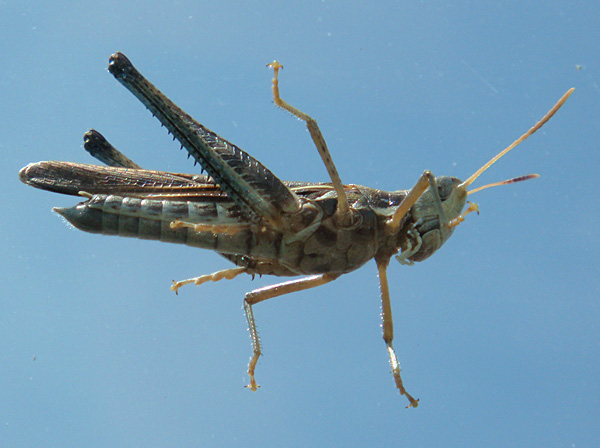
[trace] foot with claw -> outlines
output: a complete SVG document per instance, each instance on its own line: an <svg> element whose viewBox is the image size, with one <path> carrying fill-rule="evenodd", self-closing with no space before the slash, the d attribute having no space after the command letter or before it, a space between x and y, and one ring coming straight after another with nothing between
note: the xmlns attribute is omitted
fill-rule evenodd
<svg viewBox="0 0 600 448"><path fill-rule="evenodd" d="M173 281L173 285L169 288L177 294L180 287L190 284L193 284L197 286L212 280L214 282L224 279L230 280L234 278L243 273L247 273L248 269L244 267L240 267L238 268L233 268L215 272L214 273L180 281Z"/></svg>
<svg viewBox="0 0 600 448"><path fill-rule="evenodd" d="M448 227L452 228L457 226L461 223L465 221L465 216L472 212L477 212L475 213L479 214L479 207L477 203L472 203L468 201L467 202L469 205L467 209L460 215L448 223Z"/></svg>

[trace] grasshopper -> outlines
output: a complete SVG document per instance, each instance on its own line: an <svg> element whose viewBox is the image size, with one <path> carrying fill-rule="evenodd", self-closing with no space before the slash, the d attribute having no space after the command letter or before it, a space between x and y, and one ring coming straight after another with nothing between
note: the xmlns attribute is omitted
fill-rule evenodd
<svg viewBox="0 0 600 448"><path fill-rule="evenodd" d="M386 268L393 256L406 266L425 260L438 250L470 212L479 210L471 202L464 212L468 195L485 188L535 178L534 173L470 190L466 190L481 173L546 123L575 89L570 89L536 125L464 181L448 176L436 176L426 170L410 190L384 191L354 184L343 185L316 120L280 99L278 74L282 67L276 60L267 66L273 69L272 90L275 104L304 121L328 172L331 183L282 182L267 168L249 154L197 122L172 102L143 76L122 53L115 53L109 59L108 71L147 107L208 174L197 175L144 170L117 150L98 131L90 130L84 136L84 148L107 166L55 161L32 163L20 170L19 179L31 186L64 194L84 197L84 201L73 207L53 209L75 227L88 232L156 240L213 250L234 263L236 267L173 283L171 289L176 292L181 286L233 278L241 274L302 278L257 289L246 294L243 302L253 349L248 368L250 390L257 390L255 370L261 351L253 310L255 304L275 297L324 285L360 267L373 258L377 266L381 291L383 336L397 390L408 398L409 407L418 407L418 401L407 392L403 384L399 360L393 347L393 324Z"/></svg>

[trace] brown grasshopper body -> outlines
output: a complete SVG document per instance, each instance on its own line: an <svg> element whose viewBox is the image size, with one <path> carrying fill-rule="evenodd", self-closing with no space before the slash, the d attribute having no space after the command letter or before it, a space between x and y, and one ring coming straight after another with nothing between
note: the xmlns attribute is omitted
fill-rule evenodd
<svg viewBox="0 0 600 448"><path fill-rule="evenodd" d="M208 176L144 170L115 149L95 130L85 134L85 148L109 167L62 162L41 162L28 165L19 174L22 181L35 187L64 194L83 196L87 200L73 207L54 209L76 227L88 232L156 240L213 250L233 262L237 267L175 283L171 288L176 291L185 284L230 279L240 274L287 276L308 276L246 293L244 301L253 347L249 370L251 390L257 390L254 371L261 353L252 306L269 298L322 285L358 268L371 259L376 260L381 285L383 332L397 389L416 407L419 403L407 393L401 380L399 363L392 345L393 329L386 269L393 255L405 265L426 259L442 246L466 214L477 209L473 204L463 213L469 186L485 169L544 124L569 96L571 89L536 126L464 182L452 177L435 177L427 170L411 190L388 192L357 185L342 184L319 128L312 118L281 100L278 88L278 62L270 65L275 71L273 91L276 104L304 120L329 173L332 183L282 182L256 159L195 121L173 103L140 74L123 54L111 55L109 71L137 97L141 100L207 172ZM534 177L529 175L503 182L509 183Z"/></svg>
<svg viewBox="0 0 600 448"><path fill-rule="evenodd" d="M340 228L335 224L336 197L329 184L303 184L296 182L284 182L305 204L295 219L302 227L302 231L283 231L245 222L238 207L206 176L195 176L189 179L178 179L178 174L119 168L110 168L63 162L42 162L25 167L22 177L27 177L27 183L38 186L40 178L67 179L89 179L96 175L108 176L111 180L133 178L143 181L145 186L139 191L123 191L120 195L94 194L86 201L73 207L53 209L76 227L87 232L154 240L213 250L227 257L239 266L260 269L254 273L287 276L330 273L345 274L360 267L380 253L396 254L399 249L407 250L413 233L426 241L408 260L421 262L442 245L437 215L415 218L410 213L406 214L398 232L390 236L386 230L386 222L406 196L409 191L388 192L355 185L345 188L351 207L358 217L357 223L348 228ZM165 182L170 190L183 187L196 188L202 192L179 197L173 192L168 195L149 192L148 182ZM170 224L177 221L206 226L232 226L236 231L231 234L209 230L199 231L189 226L174 228ZM70 184L71 190L63 189L59 192L77 194L92 186ZM426 202L428 195L424 193L411 210L416 215L421 204ZM453 178L437 178L438 186L453 183ZM426 224L415 225L419 218ZM453 232L451 227L444 241ZM421 207L427 210L431 207L427 204Z"/></svg>

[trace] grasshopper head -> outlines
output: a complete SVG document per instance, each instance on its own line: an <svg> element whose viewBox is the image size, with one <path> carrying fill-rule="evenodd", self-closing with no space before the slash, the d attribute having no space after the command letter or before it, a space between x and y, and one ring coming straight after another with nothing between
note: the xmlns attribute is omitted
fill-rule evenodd
<svg viewBox="0 0 600 448"><path fill-rule="evenodd" d="M414 204L411 213L415 231L417 231L422 241L419 249L407 259L411 261L421 261L429 257L443 245L453 233L455 226L448 225L460 216L465 206L468 192L462 181L454 177L446 176L438 176L436 180L438 193L441 203L441 213L431 188L428 188Z"/></svg>
<svg viewBox="0 0 600 448"><path fill-rule="evenodd" d="M573 88L566 92L544 117L523 135L481 167L464 182L454 177L443 176L437 177L414 203L411 209L411 227L407 230L402 247L402 254L396 257L402 264L411 264L416 261L421 261L429 257L443 245L453 233L455 227L464 220L464 216L473 211L478 211L477 204L471 204L464 213L462 211L466 203L467 195L475 193L489 187L503 185L539 177L535 174L526 175L486 185L475 189L467 190L470 185L488 168L544 125L564 103L574 90ZM406 211L400 207L396 213L400 215ZM434 184L437 185L437 194L431 190ZM395 215L391 222L399 222Z"/></svg>

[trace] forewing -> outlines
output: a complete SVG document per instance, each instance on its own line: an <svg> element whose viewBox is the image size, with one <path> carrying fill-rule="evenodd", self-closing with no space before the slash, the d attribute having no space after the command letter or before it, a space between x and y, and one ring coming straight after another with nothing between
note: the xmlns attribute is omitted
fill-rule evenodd
<svg viewBox="0 0 600 448"><path fill-rule="evenodd" d="M77 196L82 192L93 194L108 194L133 197L163 197L167 198L185 197L189 200L199 200L210 197L214 200L220 198L226 198L226 193L217 186L206 176L198 176L157 171L93 165L56 161L44 161L27 165L19 173L20 180L33 187L58 193Z"/></svg>

